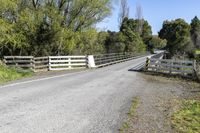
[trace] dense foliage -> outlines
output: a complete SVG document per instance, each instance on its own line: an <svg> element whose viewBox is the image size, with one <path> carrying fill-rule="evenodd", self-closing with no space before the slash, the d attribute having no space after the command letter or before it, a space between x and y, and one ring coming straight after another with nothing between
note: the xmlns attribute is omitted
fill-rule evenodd
<svg viewBox="0 0 200 133"><path fill-rule="evenodd" d="M160 37L168 40L166 48L172 54L170 55L175 55L175 54L179 55L183 55L186 52L190 52L192 48L192 44L190 38L190 26L185 21L181 19L178 19L174 21L165 21L163 25L163 27L159 33L159 35Z"/></svg>
<svg viewBox="0 0 200 133"><path fill-rule="evenodd" d="M192 18L191 27L190 34L191 32L191 38L193 42L195 47L199 49L200 49L200 21L196 15L193 20Z"/></svg>
<svg viewBox="0 0 200 133"><path fill-rule="evenodd" d="M10 81L18 79L25 77L28 77L32 75L32 72L30 71L25 71L19 68L9 68L5 66L0 64L0 84Z"/></svg>
<svg viewBox="0 0 200 133"><path fill-rule="evenodd" d="M133 27L134 24L138 25L140 21L126 18L122 21L120 32L118 33L107 31L109 32L98 32L94 27L94 25L102 20L111 13L111 0L63 0L0 0L0 48L1 52L0 56L7 55L31 55L35 56L56 55L81 54L92 54L110 52L142 52L146 50L145 40L151 33L151 28L146 20L143 25L144 28L140 34L137 30L139 26Z"/></svg>
<svg viewBox="0 0 200 133"><path fill-rule="evenodd" d="M35 56L56 55L81 54L115 53L122 52L143 52L147 50L152 51L155 49L162 49L164 48L170 52L171 56L176 56L176 55L192 57L195 49L200 49L200 21L196 16L192 21L190 25L182 19L178 19L173 21L165 21L162 28L159 33L159 36L153 36L152 34L151 27L147 21L139 17L135 19L128 18L128 6L125 0L122 3L122 12L120 24L120 32L114 32L110 31L104 32L98 32L95 28L95 24L101 21L111 13L111 0L0 0L0 56L7 55L31 55Z"/></svg>
<svg viewBox="0 0 200 133"><path fill-rule="evenodd" d="M110 0L94 0L90 1L86 0L0 0L0 41L1 55L32 55L36 56L49 55L57 55L77 53L82 53L91 52L91 48L95 52L96 52L93 48L97 48L96 45L101 49L96 50L101 52L103 44L99 44L98 39L99 34L96 30L92 28L95 24L103 19L110 14ZM89 49L89 51L85 51Z"/></svg>
<svg viewBox="0 0 200 133"><path fill-rule="evenodd" d="M163 26L159 33L159 37L167 40L167 44L165 48L167 50L170 52L171 57L176 57L180 58L181 57L194 58L195 49L199 49L200 47L200 20L196 17L192 20L191 24L189 24L182 19L178 19L171 21L165 21L163 24Z"/></svg>

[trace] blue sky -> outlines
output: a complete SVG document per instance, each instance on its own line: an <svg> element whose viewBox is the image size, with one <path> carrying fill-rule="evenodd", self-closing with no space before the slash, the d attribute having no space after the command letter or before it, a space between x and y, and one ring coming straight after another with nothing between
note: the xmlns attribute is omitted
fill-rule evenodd
<svg viewBox="0 0 200 133"><path fill-rule="evenodd" d="M135 18L136 10L136 6L138 2L142 6L144 19L147 20L152 27L153 34L157 34L157 32L161 29L163 21L166 20L173 20L178 18L182 18L186 20L189 24L190 23L192 18L194 18L194 16L198 16L200 19L200 0L128 0L128 2L130 10L129 17L131 18ZM97 24L97 28L100 30L105 30L118 31L119 29L118 19L119 9L119 2L116 1L118 0L115 0L112 15L105 19L101 23Z"/></svg>

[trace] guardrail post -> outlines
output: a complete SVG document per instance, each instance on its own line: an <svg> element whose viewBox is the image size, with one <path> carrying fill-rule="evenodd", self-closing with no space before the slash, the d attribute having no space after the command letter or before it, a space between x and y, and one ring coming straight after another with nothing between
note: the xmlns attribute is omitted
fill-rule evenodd
<svg viewBox="0 0 200 133"><path fill-rule="evenodd" d="M146 61L145 70L148 71L148 68L150 63L150 59L147 57Z"/></svg>
<svg viewBox="0 0 200 133"><path fill-rule="evenodd" d="M89 68L96 68L94 57L93 55L88 55L87 58L87 63Z"/></svg>

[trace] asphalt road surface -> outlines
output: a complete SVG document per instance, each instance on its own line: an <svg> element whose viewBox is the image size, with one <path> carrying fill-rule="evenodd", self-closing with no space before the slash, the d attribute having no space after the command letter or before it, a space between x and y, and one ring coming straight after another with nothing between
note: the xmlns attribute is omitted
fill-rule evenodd
<svg viewBox="0 0 200 133"><path fill-rule="evenodd" d="M136 59L122 63L98 69L84 71L47 77L23 81L19 81L15 83L0 86L0 133L113 133L117 132L123 122L126 118L132 99L140 92L145 85L141 84L136 72L128 70L139 65L141 63L145 61L146 57Z"/></svg>

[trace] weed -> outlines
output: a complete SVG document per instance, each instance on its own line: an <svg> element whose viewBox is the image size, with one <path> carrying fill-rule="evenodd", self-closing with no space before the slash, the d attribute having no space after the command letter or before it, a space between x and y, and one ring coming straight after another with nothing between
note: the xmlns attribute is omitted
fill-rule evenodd
<svg viewBox="0 0 200 133"><path fill-rule="evenodd" d="M172 117L172 124L173 128L179 132L188 133L199 133L200 131L200 102L195 100L187 100L183 101L182 105L179 111L175 112Z"/></svg>
<svg viewBox="0 0 200 133"><path fill-rule="evenodd" d="M5 65L0 65L0 83L4 83L10 81L18 79L25 77L31 76L32 74L31 70L28 70L24 71L23 69L17 68L6 67Z"/></svg>
<svg viewBox="0 0 200 133"><path fill-rule="evenodd" d="M136 109L138 105L139 101L138 97L137 99L136 97L132 102L131 106L128 113L128 118L127 122L125 122L123 123L121 128L120 129L120 133L123 133L130 128L132 118L133 120L136 114Z"/></svg>

